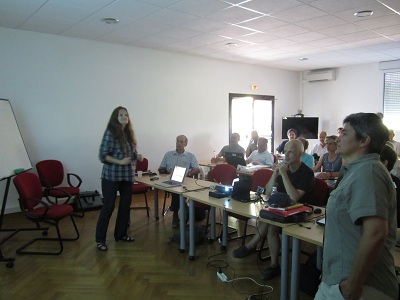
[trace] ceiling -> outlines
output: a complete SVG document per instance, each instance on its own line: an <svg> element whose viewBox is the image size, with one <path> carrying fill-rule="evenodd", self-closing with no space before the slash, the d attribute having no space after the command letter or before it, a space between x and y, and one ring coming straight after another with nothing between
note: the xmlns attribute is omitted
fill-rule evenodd
<svg viewBox="0 0 400 300"><path fill-rule="evenodd" d="M181 53L297 71L337 67L400 59L400 0L226 0L0 0L0 27L4 27L127 45ZM372 10L373 14L368 17L355 17L354 12ZM105 24L103 18L116 18L120 21L116 24Z"/></svg>

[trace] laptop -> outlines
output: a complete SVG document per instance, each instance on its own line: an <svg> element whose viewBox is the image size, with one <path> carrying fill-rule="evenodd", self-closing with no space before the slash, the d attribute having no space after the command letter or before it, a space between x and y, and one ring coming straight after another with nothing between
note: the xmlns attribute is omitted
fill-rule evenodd
<svg viewBox="0 0 400 300"><path fill-rule="evenodd" d="M177 166L175 166L171 174L170 179L170 180L159 183L156 184L156 185L164 187L173 187L182 185L185 178L186 173L187 169L183 167Z"/></svg>
<svg viewBox="0 0 400 300"><path fill-rule="evenodd" d="M254 202L258 200L258 196L255 192L251 192L252 180L239 180L234 184L231 196L232 199L242 202Z"/></svg>
<svg viewBox="0 0 400 300"><path fill-rule="evenodd" d="M246 164L243 153L231 152L225 152L224 157L227 163L237 168L238 165L246 166Z"/></svg>

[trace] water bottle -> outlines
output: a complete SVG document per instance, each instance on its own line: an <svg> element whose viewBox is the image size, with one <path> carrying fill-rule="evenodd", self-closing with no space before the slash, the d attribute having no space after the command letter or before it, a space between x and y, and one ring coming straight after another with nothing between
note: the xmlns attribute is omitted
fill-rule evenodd
<svg viewBox="0 0 400 300"><path fill-rule="evenodd" d="M277 189L278 188L274 186L272 189L271 196L274 194L278 193Z"/></svg>

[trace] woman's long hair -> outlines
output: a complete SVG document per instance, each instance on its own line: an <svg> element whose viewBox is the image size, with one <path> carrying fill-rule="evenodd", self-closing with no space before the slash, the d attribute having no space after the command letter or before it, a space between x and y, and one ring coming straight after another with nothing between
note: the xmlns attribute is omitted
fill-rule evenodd
<svg viewBox="0 0 400 300"><path fill-rule="evenodd" d="M128 150L126 146L126 141L130 144L133 152L136 153L136 146L137 144L134 132L129 115L129 113L125 107L120 106L115 108L110 117L106 130L109 130L116 139L120 145L125 154L127 154ZM125 110L128 114L128 122L122 131L121 125L118 120L118 116L121 109Z"/></svg>

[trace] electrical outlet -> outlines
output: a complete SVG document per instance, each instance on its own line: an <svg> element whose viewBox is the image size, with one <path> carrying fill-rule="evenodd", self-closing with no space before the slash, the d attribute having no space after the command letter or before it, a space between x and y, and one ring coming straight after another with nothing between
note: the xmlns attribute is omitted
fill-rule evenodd
<svg viewBox="0 0 400 300"><path fill-rule="evenodd" d="M219 279L223 282L227 282L228 278L227 277L224 273L220 272L217 272L217 275Z"/></svg>

